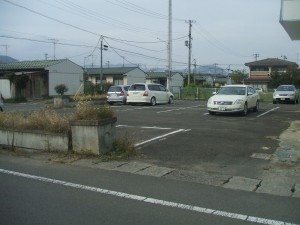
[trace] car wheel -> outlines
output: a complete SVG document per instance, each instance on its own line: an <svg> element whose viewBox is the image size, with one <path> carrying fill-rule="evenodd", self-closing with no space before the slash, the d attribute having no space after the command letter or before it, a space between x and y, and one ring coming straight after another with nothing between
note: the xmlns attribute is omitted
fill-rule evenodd
<svg viewBox="0 0 300 225"><path fill-rule="evenodd" d="M253 110L254 112L258 112L259 108L259 100L258 102L257 100L256 105Z"/></svg>
<svg viewBox="0 0 300 225"><path fill-rule="evenodd" d="M169 102L167 103L171 104L175 101L174 100L172 96L169 98Z"/></svg>
<svg viewBox="0 0 300 225"><path fill-rule="evenodd" d="M277 102L273 100L273 104L276 104Z"/></svg>
<svg viewBox="0 0 300 225"><path fill-rule="evenodd" d="M111 102L108 102L109 105L113 105L115 103Z"/></svg>
<svg viewBox="0 0 300 225"><path fill-rule="evenodd" d="M297 97L296 104L300 103L299 102L299 99Z"/></svg>
<svg viewBox="0 0 300 225"><path fill-rule="evenodd" d="M210 115L215 115L217 113L210 111L208 111Z"/></svg>
<svg viewBox="0 0 300 225"><path fill-rule="evenodd" d="M154 106L156 105L156 101L155 97L152 97L150 101L150 103L153 107Z"/></svg>
<svg viewBox="0 0 300 225"><path fill-rule="evenodd" d="M242 115L245 116L246 116L248 112L248 107L246 102L244 105L244 110L243 108Z"/></svg>

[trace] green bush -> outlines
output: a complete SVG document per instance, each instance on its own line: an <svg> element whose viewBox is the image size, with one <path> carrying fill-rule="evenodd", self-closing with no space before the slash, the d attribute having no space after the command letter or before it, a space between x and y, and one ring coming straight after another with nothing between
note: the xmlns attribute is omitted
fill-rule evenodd
<svg viewBox="0 0 300 225"><path fill-rule="evenodd" d="M58 84L60 85L56 85L55 88L54 88L57 94L64 95L64 93L68 91L68 89L66 85L64 84Z"/></svg>

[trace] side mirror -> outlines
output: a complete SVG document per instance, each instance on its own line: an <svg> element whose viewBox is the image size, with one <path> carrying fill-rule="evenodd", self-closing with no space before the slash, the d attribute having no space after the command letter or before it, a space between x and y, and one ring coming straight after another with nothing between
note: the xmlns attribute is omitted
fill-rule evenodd
<svg viewBox="0 0 300 225"><path fill-rule="evenodd" d="M212 94L214 95L218 92L213 92Z"/></svg>

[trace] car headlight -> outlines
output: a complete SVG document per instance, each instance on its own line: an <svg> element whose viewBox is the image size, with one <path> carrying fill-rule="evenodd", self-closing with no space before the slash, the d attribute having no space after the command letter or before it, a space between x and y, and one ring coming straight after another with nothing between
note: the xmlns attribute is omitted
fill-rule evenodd
<svg viewBox="0 0 300 225"><path fill-rule="evenodd" d="M238 99L232 104L243 104L244 102L244 100L242 99Z"/></svg>

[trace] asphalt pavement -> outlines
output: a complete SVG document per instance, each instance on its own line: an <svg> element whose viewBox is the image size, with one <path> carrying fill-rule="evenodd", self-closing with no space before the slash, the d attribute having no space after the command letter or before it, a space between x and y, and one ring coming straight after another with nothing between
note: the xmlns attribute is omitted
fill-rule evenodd
<svg viewBox="0 0 300 225"><path fill-rule="evenodd" d="M36 160L50 161L84 167L88 167L121 172L165 178L211 185L237 190L296 198L300 198L300 168L299 164L300 156L300 123L298 119L299 105L275 105L267 103L261 104L261 108L258 113L251 113L246 117L234 115L222 115L212 116L207 114L205 107L205 102L191 101L176 101L171 105L163 105L154 107L144 106L131 106L117 105L113 106L118 118L117 133L119 137L126 135L134 138L140 155L127 161L102 162L96 159L90 158L85 159L48 153L38 153L34 152L21 154ZM22 104L6 104L6 111L19 111L28 112L49 106L49 102L31 102ZM73 107L64 109L56 109L62 113L71 113ZM5 150L2 150L1 154L11 154Z"/></svg>

